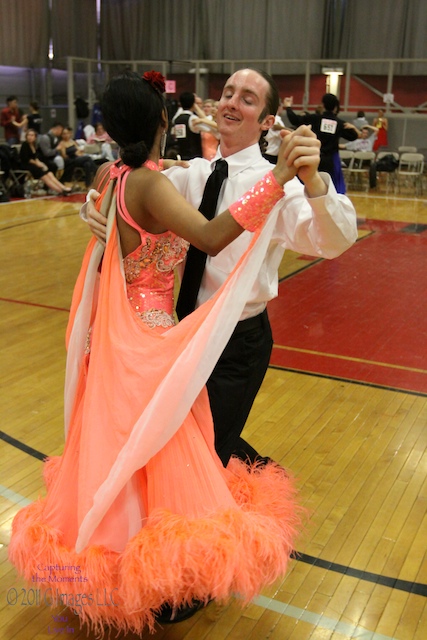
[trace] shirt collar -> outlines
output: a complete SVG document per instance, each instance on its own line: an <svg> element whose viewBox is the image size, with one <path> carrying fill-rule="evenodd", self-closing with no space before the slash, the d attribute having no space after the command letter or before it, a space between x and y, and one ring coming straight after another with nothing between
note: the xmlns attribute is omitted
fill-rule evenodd
<svg viewBox="0 0 427 640"><path fill-rule="evenodd" d="M224 158L227 162L228 166L228 177L232 178L239 173L248 167L253 165L260 160L264 160L260 150L259 144L256 143L242 150ZM218 147L217 153L210 163L212 172L216 161L222 158L220 151L220 147Z"/></svg>

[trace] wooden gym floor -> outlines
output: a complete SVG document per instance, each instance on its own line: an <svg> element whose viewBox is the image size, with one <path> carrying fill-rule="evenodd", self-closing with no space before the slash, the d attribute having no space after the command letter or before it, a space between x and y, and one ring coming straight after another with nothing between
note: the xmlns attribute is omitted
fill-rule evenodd
<svg viewBox="0 0 427 640"><path fill-rule="evenodd" d="M243 610L237 597L224 608L213 603L186 622L160 628L153 638L165 640L343 640L351 637L366 640L424 640L427 636L427 314L427 199L403 195L379 193L350 193L358 214L360 237L355 246L335 261L321 261L287 252L281 268L280 296L269 305L275 341L271 365L245 430L245 437L264 455L271 456L296 475L302 501L311 514L286 578L267 590ZM36 591L25 587L6 558L12 521L18 509L44 492L41 474L43 456L60 454L63 446L62 393L65 356L64 335L72 290L89 232L77 216L81 197L49 198L0 205L1 410L2 414L0 525L1 561L0 639L21 640L56 638L92 638L69 610L53 612L46 607L35 606Z"/></svg>

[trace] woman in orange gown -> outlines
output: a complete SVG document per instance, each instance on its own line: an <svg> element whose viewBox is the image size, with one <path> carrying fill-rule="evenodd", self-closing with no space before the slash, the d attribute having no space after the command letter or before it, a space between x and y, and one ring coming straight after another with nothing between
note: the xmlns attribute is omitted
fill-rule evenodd
<svg viewBox="0 0 427 640"><path fill-rule="evenodd" d="M112 81L104 99L114 98L118 129L107 129L122 149L122 161L100 168L97 187L102 190L99 206L110 212L106 250L93 238L89 243L74 291L67 335L67 364L65 394L66 443L63 455L45 462L47 495L21 510L14 519L9 556L21 575L31 583L36 575L46 604L67 606L101 635L107 627L140 633L146 625L154 631L157 616L165 604L174 611L193 602L224 601L238 593L243 604L285 573L301 518L292 482L282 468L272 463L254 468L234 458L225 470L214 450L214 433L205 382L237 322L263 256L263 230L269 225L259 223L251 246L218 294L177 325L173 317L174 269L183 261L190 241L209 251L217 251L244 231L229 210L209 222L177 193L169 181L159 173L160 140L166 126L161 75L151 71L142 78L130 72ZM274 178L278 172L261 181L266 214L284 192ZM140 122L144 133L135 145L131 114Z"/></svg>

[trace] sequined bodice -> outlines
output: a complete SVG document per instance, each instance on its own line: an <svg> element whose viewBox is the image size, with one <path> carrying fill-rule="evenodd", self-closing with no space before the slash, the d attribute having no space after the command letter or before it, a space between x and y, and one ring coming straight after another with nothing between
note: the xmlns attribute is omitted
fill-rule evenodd
<svg viewBox="0 0 427 640"><path fill-rule="evenodd" d="M189 243L171 232L155 235L150 234L140 231L142 243L138 248L124 258L124 268L127 286L128 298L137 315L147 324L151 327L168 327L174 325L173 311L174 268L185 258Z"/></svg>
<svg viewBox="0 0 427 640"><path fill-rule="evenodd" d="M117 211L124 221L136 230L140 234L141 244L137 248L125 257L123 261L128 299L137 316L151 328L165 328L175 325L173 314L174 269L185 258L189 245L187 241L177 236L171 230L158 234L151 234L141 228L130 215L125 204L124 192L127 178L131 170L128 166L116 163L110 167L110 178L117 178ZM159 167L149 159L144 166L154 171L159 171Z"/></svg>

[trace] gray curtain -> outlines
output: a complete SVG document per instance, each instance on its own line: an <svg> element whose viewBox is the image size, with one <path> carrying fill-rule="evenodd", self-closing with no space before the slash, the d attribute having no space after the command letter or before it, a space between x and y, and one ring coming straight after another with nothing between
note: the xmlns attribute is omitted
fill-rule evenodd
<svg viewBox="0 0 427 640"><path fill-rule="evenodd" d="M220 58L243 59L251 58L270 59L297 59L321 56L321 48L324 6L327 0L301 0L294 2L279 0L232 0L228 2L223 0L210 0L200 4L203 8L202 18L204 27L202 31L206 36L202 55L207 58Z"/></svg>
<svg viewBox="0 0 427 640"><path fill-rule="evenodd" d="M65 56L73 56L87 58L97 58L97 33L96 10L96 0L52 0L52 37L54 53L54 67L59 68L66 68Z"/></svg>
<svg viewBox="0 0 427 640"><path fill-rule="evenodd" d="M424 0L291 0L101 0L101 28L98 34L96 19L96 0L52 0L51 20L48 0L0 0L0 65L46 68L49 38L53 39L55 67L65 68L65 56L97 58L98 39L101 47L101 58L108 60L164 60L171 61L195 59L279 59L298 60L322 58L339 60L345 58L427 58L427 13ZM303 73L303 63L272 68L273 73ZM396 69L396 73L426 73L424 65L411 64ZM375 68L369 67L369 73L386 73L385 65L380 64ZM360 63L355 72L361 73L367 65Z"/></svg>
<svg viewBox="0 0 427 640"><path fill-rule="evenodd" d="M101 11L101 43L102 57L107 60L184 60L197 57L200 51L200 11L203 3L198 0L102 0Z"/></svg>
<svg viewBox="0 0 427 640"><path fill-rule="evenodd" d="M343 33L340 49L340 55L344 58L423 58L427 58L427 14L425 0L383 0L376 2L369 0L348 0L344 14ZM387 73L387 67L379 64L374 67L356 63L352 68L354 72ZM395 70L399 73L426 73L425 65L421 66L410 64Z"/></svg>
<svg viewBox="0 0 427 640"><path fill-rule="evenodd" d="M5 66L30 67L47 67L48 59L49 27L49 15L48 0L12 0L0 0L0 65Z"/></svg>

